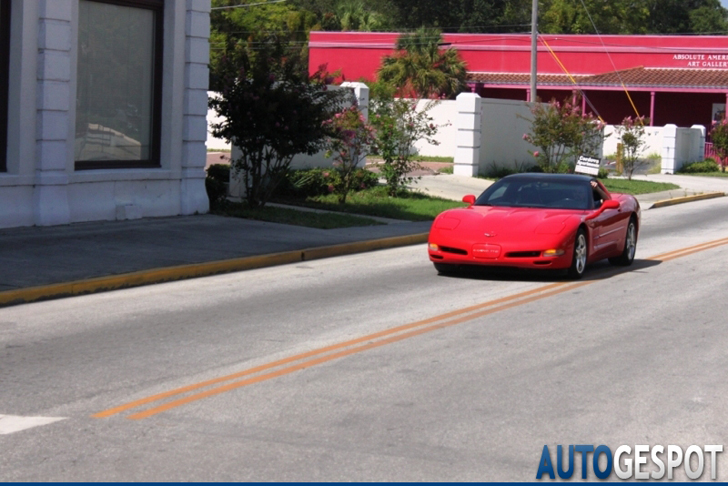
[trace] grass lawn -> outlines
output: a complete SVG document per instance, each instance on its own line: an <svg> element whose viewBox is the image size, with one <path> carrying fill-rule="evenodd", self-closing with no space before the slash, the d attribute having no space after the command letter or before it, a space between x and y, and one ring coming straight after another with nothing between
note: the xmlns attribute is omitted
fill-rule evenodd
<svg viewBox="0 0 728 486"><path fill-rule="evenodd" d="M265 206L261 208L250 208L240 203L229 203L225 208L212 211L213 214L286 224L325 229L329 229L362 226L380 225L385 224L369 218L345 214L321 213L269 206Z"/></svg>
<svg viewBox="0 0 728 486"><path fill-rule="evenodd" d="M339 204L334 195L322 196L300 200L277 200L279 202L329 210L412 221L423 221L432 220L442 211L456 207L466 207L465 203L428 196L420 193L412 192L404 193L398 197L394 198L388 196L385 187L377 187L349 194L347 201L343 206Z"/></svg>
<svg viewBox="0 0 728 486"><path fill-rule="evenodd" d="M649 181L618 179L602 179L601 181L610 192L630 194L635 195L659 192L670 190L679 189L678 185L670 183L662 183Z"/></svg>

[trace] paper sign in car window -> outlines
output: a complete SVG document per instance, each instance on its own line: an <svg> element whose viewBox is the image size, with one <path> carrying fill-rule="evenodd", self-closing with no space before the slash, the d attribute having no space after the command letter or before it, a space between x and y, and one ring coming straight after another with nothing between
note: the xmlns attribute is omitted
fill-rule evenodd
<svg viewBox="0 0 728 486"><path fill-rule="evenodd" d="M597 176L598 175L600 164L600 159L585 156L581 155L577 161L575 168L575 173L579 173Z"/></svg>

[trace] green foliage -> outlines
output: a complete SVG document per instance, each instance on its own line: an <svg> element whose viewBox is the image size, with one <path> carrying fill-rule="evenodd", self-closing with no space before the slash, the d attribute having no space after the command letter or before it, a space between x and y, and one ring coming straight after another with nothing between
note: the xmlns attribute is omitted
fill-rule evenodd
<svg viewBox="0 0 728 486"><path fill-rule="evenodd" d="M275 196L286 199L292 198L299 199L305 199L310 197L323 196L333 193L336 185L340 183L339 178L339 173L331 169L313 168L315 169L307 169L290 171L286 178L275 191ZM358 191L372 188L378 184L378 177L375 173L363 168L357 168L352 175L352 187L354 191Z"/></svg>
<svg viewBox="0 0 728 486"><path fill-rule="evenodd" d="M230 177L230 173L231 167L227 164L212 164L207 169L207 176L220 181L224 182L228 182Z"/></svg>
<svg viewBox="0 0 728 486"><path fill-rule="evenodd" d="M447 209L465 206L462 202L443 199L411 191L401 193L396 197L390 197L386 187L379 186L374 188L353 193L347 200L345 205L338 204L337 198L333 193L326 196L321 196L307 200L304 205L313 207L360 214L412 221L424 221L433 220L438 214Z"/></svg>
<svg viewBox="0 0 728 486"><path fill-rule="evenodd" d="M600 34L629 34L644 33L644 26L649 15L649 11L645 2L636 2L632 0L584 0L584 6L581 1L565 0L552 0L546 2L541 11L539 26L539 32L555 34L595 34L595 27Z"/></svg>
<svg viewBox="0 0 728 486"><path fill-rule="evenodd" d="M677 189L681 189L678 185L671 183L663 183L651 181L639 180L615 179L609 179L601 181L610 193L620 193L636 195L659 192Z"/></svg>
<svg viewBox="0 0 728 486"><path fill-rule="evenodd" d="M320 26L316 15L308 10L297 7L289 2L282 2L273 4L217 10L211 10L210 55L210 88L214 91L221 91L223 87L222 82L226 67L223 59L229 56L230 46L240 46L250 43L254 45L259 42L264 42L273 37L285 48L287 54L300 57L307 63L307 40L309 30L319 30ZM217 7L242 4L239 0L212 0L212 7ZM255 49L250 49L250 55L254 55Z"/></svg>
<svg viewBox="0 0 728 486"><path fill-rule="evenodd" d="M460 59L457 51L453 48L441 49L440 44L443 38L438 30L422 28L411 34L402 34L397 41L394 55L383 57L381 66L377 72L377 79L395 88L398 96L413 98L453 98L465 89L465 80L467 72L465 62Z"/></svg>
<svg viewBox="0 0 728 486"><path fill-rule="evenodd" d="M706 160L698 162L689 163L682 166L677 172L685 174L719 172L720 171L720 167L714 160L710 159L706 159Z"/></svg>
<svg viewBox="0 0 728 486"><path fill-rule="evenodd" d="M248 204L252 207L264 205L287 172L293 157L300 153L312 155L324 147L326 137L333 133L325 123L347 99L352 103L353 95L349 90L327 90L323 72L319 72L309 80L308 67L300 56L293 55L275 38L260 43L229 46L225 57L221 58L220 68L222 89L218 97L210 98L210 105L224 121L211 126L213 135L223 138L240 149L242 155L232 162L233 170L241 176Z"/></svg>
<svg viewBox="0 0 728 486"><path fill-rule="evenodd" d="M533 118L530 133L522 135L525 140L540 149L532 153L539 167L545 172L572 172L577 159L581 155L596 156L604 140L603 129L605 125L590 114L581 114L581 98L579 94L575 94L561 103L553 99L549 104L540 103L534 104L532 110Z"/></svg>
<svg viewBox="0 0 728 486"><path fill-rule="evenodd" d="M383 163L378 166L385 179L389 195L396 196L406 185L415 179L407 174L418 168L419 164L413 159L412 149L417 141L423 140L434 145L439 144L434 138L438 128L427 113L436 102L429 102L422 111L417 111L417 100L383 98L370 100L370 121L376 132L374 153L383 159Z"/></svg>
<svg viewBox="0 0 728 486"><path fill-rule="evenodd" d="M710 134L710 137L717 155L724 161L728 155L728 121L725 117L719 122L714 121L712 127ZM721 165L723 171L725 171L725 165Z"/></svg>
<svg viewBox="0 0 728 486"><path fill-rule="evenodd" d="M210 209L215 210L220 208L226 204L228 192L228 186L230 178L230 166L226 164L214 164L208 167L205 181L205 185L210 203Z"/></svg>
<svg viewBox="0 0 728 486"><path fill-rule="evenodd" d="M646 163L643 159L640 159L640 154L643 148L646 143L643 138L645 133L644 125L646 121L645 116L641 117L628 117L624 118L621 124L616 127L616 132L620 139L623 149L623 156L622 161L623 171L627 176L630 181L635 170Z"/></svg>
<svg viewBox="0 0 728 486"><path fill-rule="evenodd" d="M373 127L366 121L356 105L352 105L335 114L333 118L324 122L324 125L330 128L332 132L327 138L327 156L334 156L333 167L338 176L336 181L333 185L334 193L338 195L340 204L345 203L347 194L354 188L356 181L354 176L359 166L363 164L366 157L372 149L375 143L375 136Z"/></svg>

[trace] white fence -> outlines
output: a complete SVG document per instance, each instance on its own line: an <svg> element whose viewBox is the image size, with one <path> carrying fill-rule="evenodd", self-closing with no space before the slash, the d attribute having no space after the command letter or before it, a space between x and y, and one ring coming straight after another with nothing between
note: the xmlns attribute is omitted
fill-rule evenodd
<svg viewBox="0 0 728 486"><path fill-rule="evenodd" d="M535 161L531 153L537 149L522 138L528 132L531 124L531 114L528 102L494 99L484 99L473 93L463 93L457 97L458 106L457 143L455 154L454 175L473 176L501 168L518 169L534 165Z"/></svg>
<svg viewBox="0 0 728 486"><path fill-rule="evenodd" d="M536 164L532 152L539 149L522 139L525 133L529 133L532 117L529 103L520 101L482 98L475 93L462 93L454 100L440 100L428 110L438 131L435 137L439 144L433 145L420 140L412 149L421 156L454 157L454 174L473 176L502 168L519 170ZM673 173L686 163L704 159L705 128L697 125L689 128L678 128L673 124L663 127L645 127L645 145L640 153L642 157L658 153L662 159L661 173ZM296 155L292 164L292 168L330 167L333 161L322 152L312 156ZM615 125L606 125L602 153L605 157L616 153L619 139ZM368 88L363 83L345 83L345 87L354 89L361 107L368 108ZM208 148L230 147L225 142L214 138L208 133ZM430 100L419 100L417 110L423 110ZM208 113L208 123L216 118L214 113ZM237 149L233 147L232 156L236 156Z"/></svg>
<svg viewBox="0 0 728 486"><path fill-rule="evenodd" d="M651 154L662 154L663 138L663 127L653 127L645 127L645 134L643 139L646 143L642 151L642 156L647 156ZM603 157L609 157L617 154L617 146L620 142L619 135L617 132L617 126L613 125L606 125L604 130L605 138L603 146Z"/></svg>

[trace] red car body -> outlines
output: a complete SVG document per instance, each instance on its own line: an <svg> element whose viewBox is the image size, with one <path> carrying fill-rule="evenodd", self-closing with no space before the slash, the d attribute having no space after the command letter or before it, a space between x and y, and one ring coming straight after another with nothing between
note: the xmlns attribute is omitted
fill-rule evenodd
<svg viewBox="0 0 728 486"><path fill-rule="evenodd" d="M580 278L587 264L607 258L614 264L629 265L634 258L640 221L640 207L638 201L631 195L609 193L599 181L588 176L532 173L514 175L503 178L489 188L476 200L474 196L465 196L462 201L471 203L469 207L449 210L438 215L431 228L428 241L429 258L441 273L456 269L458 264L511 267L531 269L568 269L573 278Z"/></svg>

